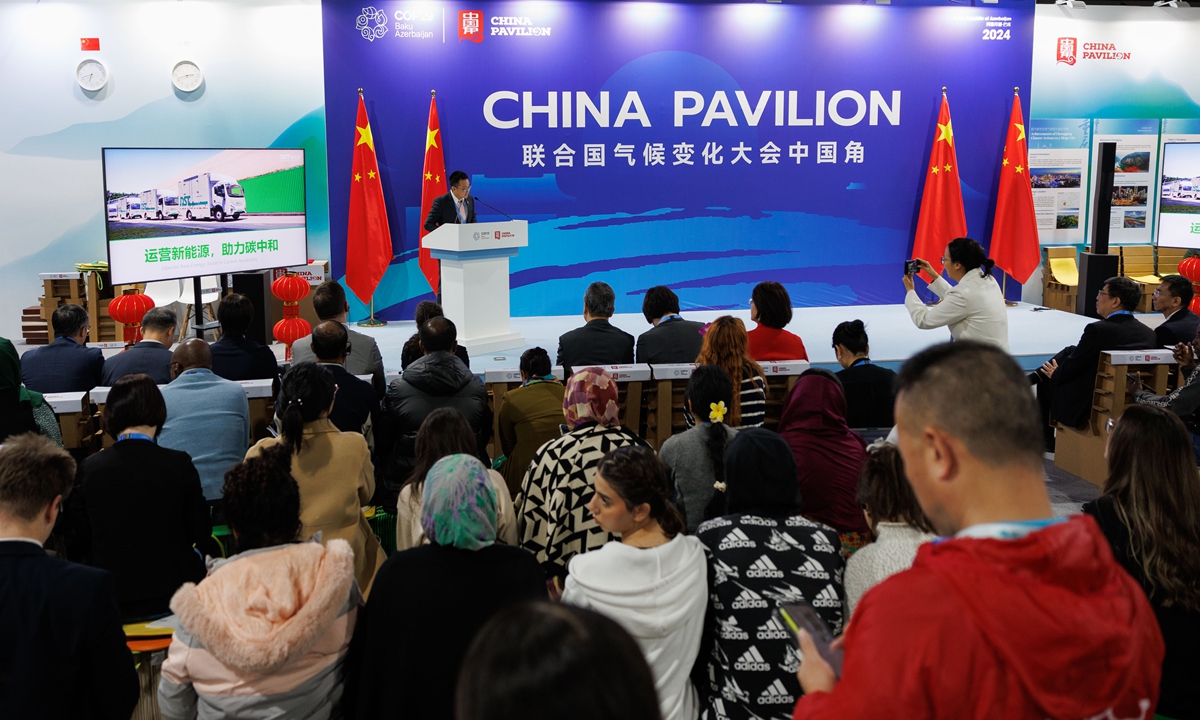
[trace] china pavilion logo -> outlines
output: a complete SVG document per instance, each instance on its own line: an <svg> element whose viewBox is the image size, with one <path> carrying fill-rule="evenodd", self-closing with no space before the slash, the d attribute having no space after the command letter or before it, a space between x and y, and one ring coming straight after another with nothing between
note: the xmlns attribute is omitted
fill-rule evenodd
<svg viewBox="0 0 1200 720"><path fill-rule="evenodd" d="M387 16L385 12L372 6L364 7L356 22L356 28L365 40L372 41L384 37L387 33Z"/></svg>

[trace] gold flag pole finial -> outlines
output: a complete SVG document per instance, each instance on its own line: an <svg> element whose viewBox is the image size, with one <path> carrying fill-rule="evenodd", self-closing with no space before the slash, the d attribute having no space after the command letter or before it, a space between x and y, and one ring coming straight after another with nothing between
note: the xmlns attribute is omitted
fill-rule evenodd
<svg viewBox="0 0 1200 720"><path fill-rule="evenodd" d="M944 86L942 88L942 93L945 94L946 94L947 88L948 87Z"/></svg>
<svg viewBox="0 0 1200 720"><path fill-rule="evenodd" d="M436 91L435 89L431 89L431 95L432 97L436 97Z"/></svg>
<svg viewBox="0 0 1200 720"><path fill-rule="evenodd" d="M363 88L358 88L358 92L361 96L363 93Z"/></svg>
<svg viewBox="0 0 1200 720"><path fill-rule="evenodd" d="M1019 94L1019 87L1014 87L1014 95Z"/></svg>

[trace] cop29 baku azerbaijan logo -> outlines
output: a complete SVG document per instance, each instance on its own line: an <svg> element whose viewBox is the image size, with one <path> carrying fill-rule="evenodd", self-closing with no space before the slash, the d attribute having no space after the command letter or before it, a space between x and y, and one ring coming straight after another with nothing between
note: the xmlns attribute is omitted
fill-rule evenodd
<svg viewBox="0 0 1200 720"><path fill-rule="evenodd" d="M372 6L364 7L356 22L356 28L365 40L372 41L384 37L387 33L387 16L385 12Z"/></svg>

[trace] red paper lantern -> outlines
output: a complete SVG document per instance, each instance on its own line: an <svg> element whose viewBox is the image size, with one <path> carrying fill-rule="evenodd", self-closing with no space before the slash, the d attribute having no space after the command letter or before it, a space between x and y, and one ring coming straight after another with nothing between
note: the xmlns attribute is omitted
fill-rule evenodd
<svg viewBox="0 0 1200 720"><path fill-rule="evenodd" d="M310 291L309 283L294 273L289 272L274 281L271 286L272 293L283 302L283 318L273 327L273 334L276 340L286 345L285 359L292 360L292 344L297 340L311 334L311 324L299 317L298 302L308 295Z"/></svg>
<svg viewBox="0 0 1200 720"><path fill-rule="evenodd" d="M1190 256L1183 259L1179 264L1178 269L1178 273L1192 282L1195 293L1189 307L1192 312L1200 313L1200 256Z"/></svg>
<svg viewBox="0 0 1200 720"><path fill-rule="evenodd" d="M129 289L111 301L108 307L109 316L114 320L124 325L124 342L128 345L138 342L141 338L141 322L146 312L155 307L155 303L153 299L135 289Z"/></svg>

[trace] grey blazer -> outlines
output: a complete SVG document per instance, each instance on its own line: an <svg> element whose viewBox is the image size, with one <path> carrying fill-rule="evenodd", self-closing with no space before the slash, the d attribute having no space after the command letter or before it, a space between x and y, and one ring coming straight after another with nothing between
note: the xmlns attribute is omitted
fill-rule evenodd
<svg viewBox="0 0 1200 720"><path fill-rule="evenodd" d="M374 338L347 326L351 349L345 364L346 370L354 375L372 375L372 386L380 398L387 390L382 355ZM293 345L293 363L304 362L318 362L311 348L311 335L298 339Z"/></svg>

